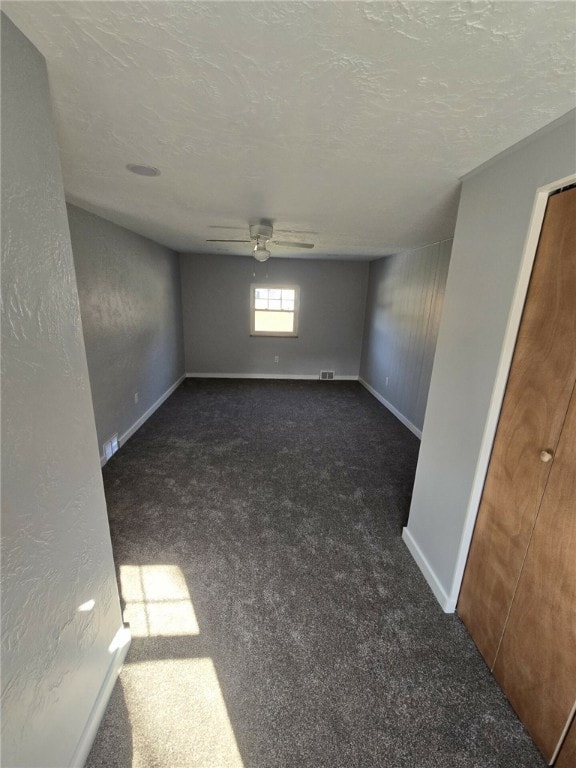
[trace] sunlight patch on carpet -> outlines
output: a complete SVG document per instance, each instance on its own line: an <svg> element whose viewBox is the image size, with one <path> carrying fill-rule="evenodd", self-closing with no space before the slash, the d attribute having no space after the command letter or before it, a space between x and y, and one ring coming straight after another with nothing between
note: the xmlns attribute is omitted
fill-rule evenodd
<svg viewBox="0 0 576 768"><path fill-rule="evenodd" d="M244 768L213 662L208 658L160 660L129 664L123 669L121 676L132 733L132 768L148 768L152 766L180 766L190 768Z"/></svg>
<svg viewBox="0 0 576 768"><path fill-rule="evenodd" d="M193 606L183 573L179 567L172 565L121 565L120 570L121 593L126 605L124 611L124 621L129 623L132 637L199 635L199 629Z"/></svg>

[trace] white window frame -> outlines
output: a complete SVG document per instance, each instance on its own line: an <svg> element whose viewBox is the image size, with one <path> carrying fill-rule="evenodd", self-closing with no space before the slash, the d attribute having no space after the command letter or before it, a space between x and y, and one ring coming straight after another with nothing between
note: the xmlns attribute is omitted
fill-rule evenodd
<svg viewBox="0 0 576 768"><path fill-rule="evenodd" d="M253 283L250 287L250 335L257 337L298 337L300 302L300 287L293 284L284 284L270 283L272 284ZM294 320L292 332L255 331L255 297L256 289L290 290L294 290L294 307L293 314ZM282 312L282 310L260 310L271 312Z"/></svg>

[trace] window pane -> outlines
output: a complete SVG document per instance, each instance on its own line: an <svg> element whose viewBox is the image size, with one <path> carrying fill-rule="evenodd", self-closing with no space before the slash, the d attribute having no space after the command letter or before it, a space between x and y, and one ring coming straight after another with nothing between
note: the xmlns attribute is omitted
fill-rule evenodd
<svg viewBox="0 0 576 768"><path fill-rule="evenodd" d="M294 300L288 300L283 298L282 301L282 308L283 310L292 311L294 310Z"/></svg>
<svg viewBox="0 0 576 768"><path fill-rule="evenodd" d="M255 298L258 299L262 299L267 300L268 296L268 289L266 288L256 288L255 291Z"/></svg>
<svg viewBox="0 0 576 768"><path fill-rule="evenodd" d="M281 299L282 293L281 289L268 289L269 298L272 299Z"/></svg>
<svg viewBox="0 0 576 768"><path fill-rule="evenodd" d="M280 310L281 308L281 300L279 297L278 299L270 298L268 304L269 309L274 310Z"/></svg>
<svg viewBox="0 0 576 768"><path fill-rule="evenodd" d="M267 309L268 307L268 302L266 299L256 298L255 301L255 309Z"/></svg>
<svg viewBox="0 0 576 768"><path fill-rule="evenodd" d="M294 328L294 313L290 312L255 311L255 332L277 332L292 333Z"/></svg>
<svg viewBox="0 0 576 768"><path fill-rule="evenodd" d="M285 300L289 300L294 301L295 296L294 298L295 291L292 289L283 289L282 292L282 299Z"/></svg>

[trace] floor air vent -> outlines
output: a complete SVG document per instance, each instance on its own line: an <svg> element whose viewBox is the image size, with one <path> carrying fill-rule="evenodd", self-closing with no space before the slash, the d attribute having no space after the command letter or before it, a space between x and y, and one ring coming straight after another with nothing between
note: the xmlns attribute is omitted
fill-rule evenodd
<svg viewBox="0 0 576 768"><path fill-rule="evenodd" d="M103 446L104 450L104 457L107 462L112 456L112 455L118 451L119 447L118 435L114 434L109 440L105 442Z"/></svg>
<svg viewBox="0 0 576 768"><path fill-rule="evenodd" d="M334 371L320 371L320 379L323 380L333 380L334 378Z"/></svg>

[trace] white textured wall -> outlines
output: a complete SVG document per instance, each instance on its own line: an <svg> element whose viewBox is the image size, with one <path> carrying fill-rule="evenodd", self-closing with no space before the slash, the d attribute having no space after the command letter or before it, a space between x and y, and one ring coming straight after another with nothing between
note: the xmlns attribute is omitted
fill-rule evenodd
<svg viewBox="0 0 576 768"><path fill-rule="evenodd" d="M495 160L464 181L452 251L449 273L424 426L411 510L405 537L445 609L453 609L459 592L463 563L469 544L471 522L477 513L478 497L475 479L477 471L483 476L487 459L483 452L484 434L491 415L490 405L496 383L505 336L537 189L576 172L576 117L571 113L569 117Z"/></svg>
<svg viewBox="0 0 576 768"><path fill-rule="evenodd" d="M103 444L115 433L122 436L177 382L184 372L182 319L179 262L177 254L143 237L74 206L68 205L68 216L98 439L101 453ZM135 402L135 392L140 398Z"/></svg>
<svg viewBox="0 0 576 768"><path fill-rule="evenodd" d="M422 429L450 258L451 240L442 242L381 259L370 264L369 280L362 357L360 373L362 380L403 417L417 434Z"/></svg>
<svg viewBox="0 0 576 768"><path fill-rule="evenodd" d="M112 660L108 648L122 622L114 569L99 459L57 146L52 125L47 76L43 59L6 17L2 16L2 487L2 765L13 768L17 766L62 767L70 764ZM79 613L79 606L94 599L94 610Z"/></svg>
<svg viewBox="0 0 576 768"><path fill-rule="evenodd" d="M260 264L250 257L214 255L181 255L181 267L186 371L198 373L231 373L281 375L318 375L321 369L334 370L337 376L358 376L359 371L368 270L368 264L359 262L276 259ZM298 338L250 337L250 285L254 282L296 284L300 286L300 313ZM279 356L279 364L274 363L275 354Z"/></svg>

